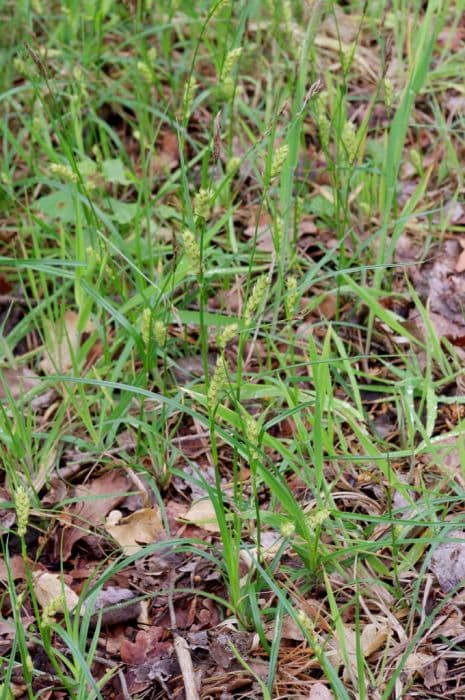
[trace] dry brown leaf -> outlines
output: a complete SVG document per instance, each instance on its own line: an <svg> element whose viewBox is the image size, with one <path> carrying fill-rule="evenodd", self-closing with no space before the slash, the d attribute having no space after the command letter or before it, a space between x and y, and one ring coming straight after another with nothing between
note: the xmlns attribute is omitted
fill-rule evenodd
<svg viewBox="0 0 465 700"><path fill-rule="evenodd" d="M86 528L103 525L107 514L124 500L129 492L134 490L127 474L121 470L113 470L91 481L85 485L78 486L71 496L78 501L71 507L69 511L73 518L74 527L69 527L64 531L63 540L63 559L68 560L74 543L87 536Z"/></svg>
<svg viewBox="0 0 465 700"><path fill-rule="evenodd" d="M421 265L412 266L409 273L416 290L422 301L427 307L432 325L439 337L445 337L451 342L460 346L465 345L465 323L463 313L465 305L465 274L456 270L456 264L462 250L459 241L453 239L447 241L445 245L429 253L429 260ZM427 338L424 327L424 323L418 310L414 308L410 313L409 322L416 325L420 334Z"/></svg>
<svg viewBox="0 0 465 700"><path fill-rule="evenodd" d="M443 593L451 592L459 583L465 584L465 531L454 530L447 533L447 541L441 543L435 550L431 557L429 567L436 577ZM449 541L451 540L462 540L460 541Z"/></svg>
<svg viewBox="0 0 465 700"><path fill-rule="evenodd" d="M92 604L92 623L96 622L97 618L101 615L102 624L106 626L111 626L123 624L136 619L140 615L141 609L141 604L139 600L133 600L137 597L130 589L111 586L100 590ZM89 602L86 607L89 609Z"/></svg>
<svg viewBox="0 0 465 700"><path fill-rule="evenodd" d="M64 607L71 613L79 602L79 597L68 585L64 583L60 574L56 574L45 572L34 572L32 577L34 592L40 605L44 610L52 601L56 601L63 593L64 599L64 606L59 606L57 612L63 612ZM84 610L82 605L80 611L81 616Z"/></svg>
<svg viewBox="0 0 465 700"><path fill-rule="evenodd" d="M215 510L213 504L210 499L202 499L193 503L185 515L182 516L182 520L195 525L209 532L219 532L220 530L216 516Z"/></svg>
<svg viewBox="0 0 465 700"><path fill-rule="evenodd" d="M271 253L276 249L273 240L273 220L266 212L262 212L259 220L257 223L255 215L251 218L248 226L244 230L244 235L248 238L254 240L256 235L256 248L261 251Z"/></svg>
<svg viewBox="0 0 465 700"><path fill-rule="evenodd" d="M78 351L82 333L78 333L78 324L79 316L76 312L67 310L64 315L64 323L56 324L50 321L47 323L49 340L50 344L46 353L39 365L40 370L47 374L54 374L57 372L66 372L73 367L73 359ZM84 331L85 335L91 333L94 329L93 321L89 320Z"/></svg>
<svg viewBox="0 0 465 700"><path fill-rule="evenodd" d="M162 658L170 654L172 647L171 642L162 641L165 631L163 627L152 626L145 630L137 632L134 642L127 639L121 639L120 652L121 658L124 663L132 665L140 665L151 659L159 657Z"/></svg>
<svg viewBox="0 0 465 700"><path fill-rule="evenodd" d="M427 666L433 662L434 662L434 658L432 655L420 652L416 652L409 655L404 665L403 670L409 677L419 672L422 676L425 671Z"/></svg>
<svg viewBox="0 0 465 700"><path fill-rule="evenodd" d="M363 628L361 636L361 646L365 657L368 657L383 646L387 638L390 631L388 625L384 624L369 623Z"/></svg>
<svg viewBox="0 0 465 700"><path fill-rule="evenodd" d="M241 656L247 657L248 653L252 650L255 640L256 635L250 632L241 631L237 630L229 624L222 623L218 627L207 630L210 656L222 669L227 669L236 658L230 643L234 645Z"/></svg>
<svg viewBox="0 0 465 700"><path fill-rule="evenodd" d="M460 239L459 242L462 249L456 261L455 268L455 272L460 273L464 272L465 270L465 239Z"/></svg>
<svg viewBox="0 0 465 700"><path fill-rule="evenodd" d="M6 563L4 559L0 559L0 581L8 582L8 574L10 574L13 580L21 579L25 579L26 577L25 569L24 565L24 561L21 555L17 555L15 554L10 557L8 569Z"/></svg>
<svg viewBox="0 0 465 700"><path fill-rule="evenodd" d="M153 156L152 165L152 170L154 175L164 174L176 168L179 162L179 143L177 134L174 131L164 130L161 134L158 141L155 155Z"/></svg>
<svg viewBox="0 0 465 700"><path fill-rule="evenodd" d="M305 636L299 626L290 615L285 615L283 618L281 630L281 638L296 641L304 641ZM272 641L274 633L274 629L275 625L274 621L272 621L266 625L265 637L268 641Z"/></svg>
<svg viewBox="0 0 465 700"><path fill-rule="evenodd" d="M112 511L108 516L105 526L105 528L114 539L118 542L125 554L129 555L141 549L143 545L155 542L159 537L163 530L162 520L159 507L155 508L145 508L135 512L122 519L120 511Z"/></svg>
<svg viewBox="0 0 465 700"><path fill-rule="evenodd" d="M360 641L363 655L365 658L369 656L377 650L384 644L389 633L389 627L385 624L368 623L362 632ZM343 626L345 650L347 653L347 658L350 667L346 666L344 670L344 678L357 678L358 673L357 660L357 643L356 634L354 630L347 626ZM338 637L335 636L331 645L335 653L332 663L337 666L345 663L345 656L344 649Z"/></svg>
<svg viewBox="0 0 465 700"><path fill-rule="evenodd" d="M359 30L360 20L357 16L346 12L339 5L335 4L322 22L320 29L320 34L330 36L349 44L353 42L356 38Z"/></svg>
<svg viewBox="0 0 465 700"><path fill-rule="evenodd" d="M2 369L2 376L14 400L17 400L25 395L26 392L38 385L40 381L36 374L26 366L22 365L16 369L10 368ZM0 381L0 399L2 399L6 396L3 383Z"/></svg>
<svg viewBox="0 0 465 700"><path fill-rule="evenodd" d="M333 700L333 696L328 687L318 682L313 685L307 700Z"/></svg>

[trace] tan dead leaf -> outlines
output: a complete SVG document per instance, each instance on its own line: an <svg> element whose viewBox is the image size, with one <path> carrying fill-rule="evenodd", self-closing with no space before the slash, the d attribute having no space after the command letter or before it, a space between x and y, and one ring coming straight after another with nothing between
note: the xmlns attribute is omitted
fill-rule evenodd
<svg viewBox="0 0 465 700"><path fill-rule="evenodd" d="M184 516L182 516L182 520L195 525L209 532L219 532L220 530L216 516L215 510L213 504L210 499L205 498L194 502Z"/></svg>
<svg viewBox="0 0 465 700"><path fill-rule="evenodd" d="M43 609L58 598L63 594L66 609L71 613L79 602L79 597L68 585L64 583L60 574L54 574L46 572L34 572L32 577L34 592L39 603ZM61 606L56 612L63 612L64 606ZM81 605L80 614L82 615L84 611Z"/></svg>
<svg viewBox="0 0 465 700"><path fill-rule="evenodd" d="M427 666L434 662L435 658L431 655L424 653L420 652L416 652L409 655L404 665L403 670L409 677L418 673L422 676L425 671Z"/></svg>
<svg viewBox="0 0 465 700"><path fill-rule="evenodd" d="M375 623L369 623L363 628L361 636L361 646L365 657L368 657L383 646L389 634L390 628L385 624L378 625Z"/></svg>
<svg viewBox="0 0 465 700"><path fill-rule="evenodd" d="M307 700L333 700L333 696L329 689L323 684L318 682L313 685Z"/></svg>
<svg viewBox="0 0 465 700"><path fill-rule="evenodd" d="M208 639L210 656L222 669L227 669L236 658L231 646L231 642L241 655L246 657L254 647L256 635L251 632L241 631L236 629L225 621L216 627L208 630Z"/></svg>
<svg viewBox="0 0 465 700"><path fill-rule="evenodd" d="M321 35L330 36L349 44L355 40L358 34L360 21L358 17L350 13L346 13L340 6L335 5L321 23L320 31Z"/></svg>
<svg viewBox="0 0 465 700"><path fill-rule="evenodd" d="M282 622L281 633L281 638L296 641L304 641L305 636L299 626L290 615L284 615ZM268 641L272 641L274 635L275 621L270 621L265 628L265 636Z"/></svg>
<svg viewBox="0 0 465 700"><path fill-rule="evenodd" d="M176 168L179 162L179 142L176 132L166 130L162 132L157 144L157 149L152 162L152 170L154 175L157 175L168 172Z"/></svg>
<svg viewBox="0 0 465 700"><path fill-rule="evenodd" d="M155 508L143 508L122 519L120 511L113 511L109 514L105 525L105 529L118 543L126 555L129 555L140 550L143 545L155 542L159 537L163 530L162 520L159 507Z"/></svg>
<svg viewBox="0 0 465 700"><path fill-rule="evenodd" d="M140 615L141 609L141 605L134 592L126 588L114 587L113 585L99 591L95 599L87 603L87 611L91 610L92 616L102 615L101 620L103 625L108 626L123 624L136 619ZM88 608L91 603L92 607Z"/></svg>
<svg viewBox="0 0 465 700"><path fill-rule="evenodd" d="M335 653L332 662L334 665L344 664L344 679L349 678L356 679L358 674L357 651L357 639L356 632L348 626L343 626L344 636L343 644L339 638L335 636L331 645ZM389 633L388 625L382 624L369 623L362 631L360 642L362 651L364 657L368 657L383 645Z"/></svg>
<svg viewBox="0 0 465 700"><path fill-rule="evenodd" d="M256 235L256 248L261 251L266 252L272 252L276 249L273 240L273 220L266 212L262 212L259 221L256 221L255 216L251 218L249 225L244 229L244 235L248 238L254 240Z"/></svg>
<svg viewBox="0 0 465 700"><path fill-rule="evenodd" d="M103 526L106 515L125 499L128 493L135 490L126 473L121 470L113 470L83 485L78 486L71 495L76 501L69 510L72 517L74 527L69 527L65 529L63 537L63 559L68 560L74 543L88 535L87 530L93 526Z"/></svg>
<svg viewBox="0 0 465 700"><path fill-rule="evenodd" d="M23 397L25 393L40 383L40 381L35 373L26 366L22 365L16 369L10 368L6 368L2 370L2 376L6 385L7 385L13 399L17 400ZM6 395L3 382L0 382L0 399L4 399Z"/></svg>
<svg viewBox="0 0 465 700"><path fill-rule="evenodd" d="M463 309L465 305L465 273L455 270L457 259L461 257L462 247L458 240L450 239L444 245L432 249L427 260L423 264L413 265L409 270L409 275L420 298L428 310L431 323L436 333L439 338L446 337L449 341L458 346L465 346L465 323L463 315ZM426 338L428 337L419 310L415 307L410 312L409 321L416 324L420 333Z"/></svg>
<svg viewBox="0 0 465 700"><path fill-rule="evenodd" d="M437 546L431 557L429 568L436 577L443 593L451 592L459 583L465 584L465 531L454 530L447 533L446 540Z"/></svg>
<svg viewBox="0 0 465 700"><path fill-rule="evenodd" d="M19 555L15 555L10 556L9 564L8 568L4 559L0 559L0 581L4 582L8 582L8 574L10 574L13 580L21 579L25 579L26 577L24 562L23 558Z"/></svg>
<svg viewBox="0 0 465 700"><path fill-rule="evenodd" d="M79 315L73 311L66 311L64 315L64 323L56 324L50 321L47 323L48 331L49 346L43 359L39 364L39 368L46 374L54 374L57 372L66 372L73 367L73 359L78 351L82 334L78 332L78 325ZM94 329L93 321L89 320L83 333L90 334Z"/></svg>
<svg viewBox="0 0 465 700"><path fill-rule="evenodd" d="M455 268L455 272L460 273L464 272L465 270L465 239L460 239L459 242L462 249L456 261Z"/></svg>
<svg viewBox="0 0 465 700"><path fill-rule="evenodd" d="M452 610L447 618L440 626L436 628L435 633L438 636L448 637L450 638L465 634L465 628L462 613L458 610Z"/></svg>

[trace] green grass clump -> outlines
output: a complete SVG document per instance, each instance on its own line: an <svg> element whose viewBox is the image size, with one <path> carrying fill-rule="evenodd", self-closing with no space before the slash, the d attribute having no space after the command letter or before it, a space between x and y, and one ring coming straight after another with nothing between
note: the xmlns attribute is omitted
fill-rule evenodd
<svg viewBox="0 0 465 700"><path fill-rule="evenodd" d="M454 316L458 334L443 333L408 258L418 264L461 231L460 198L463 118L449 100L460 99L463 50L456 42L464 2L360 2L261 0L246 2L25 2L4 4L0 202L3 223L1 237L0 360L3 551L2 618L17 633L2 660L2 698L8 698L23 677L26 697L39 698L45 687L73 698L104 698L119 682L126 695L124 668L103 650L104 618L92 612L97 594L149 558L175 557L179 569L192 558L220 573L215 583L166 575L157 591L133 587L151 605L160 597L207 600L242 631L257 632L265 674L234 648L235 661L263 697L307 696L313 683L325 682L337 698L391 698L426 692L423 671L411 667L414 652L455 658L455 640L427 636L450 599L439 591L435 609L426 608L431 554L461 522L463 447L459 440L464 424L460 311ZM78 487L99 474L122 468L135 476L150 504L160 508L166 537L125 556L99 522L79 522L83 532L99 536L100 558L82 541L72 556L91 561L89 578L80 585L71 579L75 561L65 556L63 529L78 503L88 502ZM212 507L213 532L175 520L172 507L189 506L200 492ZM34 571L59 573L62 590L44 611L37 597ZM299 631L291 653L285 632L290 620ZM67 605L66 586L79 590L77 609ZM379 640L370 647L367 639L376 627ZM23 561L23 576L14 574L17 560Z"/></svg>

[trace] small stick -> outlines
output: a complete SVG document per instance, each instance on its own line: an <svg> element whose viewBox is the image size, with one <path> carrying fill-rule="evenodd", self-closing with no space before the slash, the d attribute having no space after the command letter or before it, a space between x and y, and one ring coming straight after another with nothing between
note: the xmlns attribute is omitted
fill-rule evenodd
<svg viewBox="0 0 465 700"><path fill-rule="evenodd" d="M175 632L176 628L176 619L173 601L173 592L177 577L174 571L171 578L170 592L168 598L168 604L170 619L174 640L174 645L184 684L186 700L200 700L196 685L193 666L189 646L186 640Z"/></svg>

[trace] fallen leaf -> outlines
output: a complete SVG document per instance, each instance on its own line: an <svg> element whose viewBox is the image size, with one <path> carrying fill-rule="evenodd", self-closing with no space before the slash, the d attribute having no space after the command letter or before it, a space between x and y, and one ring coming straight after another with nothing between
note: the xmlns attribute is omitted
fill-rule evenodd
<svg viewBox="0 0 465 700"><path fill-rule="evenodd" d="M348 660L348 665L344 669L344 678L357 678L358 673L357 650L357 643L356 632L350 627L343 625L344 637L344 644L347 657L345 655L343 646L339 638L335 635L331 645L335 653L332 662L335 666L343 664ZM388 625L382 624L369 623L365 627L361 634L360 643L363 655L366 659L383 645L389 633Z"/></svg>
<svg viewBox="0 0 465 700"><path fill-rule="evenodd" d="M464 272L465 270L465 239L460 239L459 242L462 249L456 261L455 268L455 272L460 273Z"/></svg>
<svg viewBox="0 0 465 700"><path fill-rule="evenodd" d="M465 583L465 531L454 530L447 533L447 541L443 542L436 547L429 563L429 567L436 577L442 591L447 593L454 589L458 584ZM451 540L462 540L460 541L449 541Z"/></svg>
<svg viewBox="0 0 465 700"><path fill-rule="evenodd" d="M63 535L63 557L66 561L71 554L72 548L75 543L88 535L87 529L97 526L103 526L107 514L123 501L129 492L134 490L126 473L121 470L113 470L91 481L87 484L78 486L71 495L77 502L72 505L68 512L72 517L72 526L66 528Z"/></svg>
<svg viewBox="0 0 465 700"><path fill-rule="evenodd" d="M110 535L116 540L123 550L125 554L129 555L141 549L144 544L149 544L155 542L159 537L163 530L162 520L159 508L145 508L135 512L123 519L119 511L112 511L108 516L105 528ZM115 514L120 514L118 515L115 520Z"/></svg>
<svg viewBox="0 0 465 700"><path fill-rule="evenodd" d="M457 271L456 266L461 257L462 247L458 240L452 239L436 250L433 258L421 265L413 265L408 272L418 294L428 311L431 323L439 338L444 337L453 343L460 346L465 344L465 321L463 313L465 306L465 273ZM413 308L409 317L409 322L416 325L421 336L427 338L422 318L417 308Z"/></svg>
<svg viewBox="0 0 465 700"><path fill-rule="evenodd" d="M304 641L305 637L300 627L293 619L290 615L284 615L281 628L281 638L284 639L296 641ZM275 621L272 621L265 626L265 636L268 641L272 641L274 634Z"/></svg>
<svg viewBox="0 0 465 700"><path fill-rule="evenodd" d="M31 389L38 385L40 381L36 374L26 366L23 365L15 369L11 368L6 368L2 370L2 375L4 382L0 382L0 399L6 398L6 394L4 384L6 384L13 399L17 400L21 398Z"/></svg>
<svg viewBox="0 0 465 700"><path fill-rule="evenodd" d="M273 239L273 220L266 212L262 212L258 223L255 216L251 218L248 226L244 230L244 235L250 239L255 240L257 250L270 253L274 251L275 247Z"/></svg>
<svg viewBox="0 0 465 700"><path fill-rule="evenodd" d="M0 561L0 581L8 581L8 570L13 580L19 579L24 580L26 577L23 556L16 554L10 557L8 569L6 563L3 558Z"/></svg>
<svg viewBox="0 0 465 700"><path fill-rule="evenodd" d="M238 631L229 624L221 624L220 626L207 630L210 656L222 669L227 669L236 658L231 646L232 643L241 656L246 656L252 649L254 642L255 635L250 632Z"/></svg>
<svg viewBox="0 0 465 700"><path fill-rule="evenodd" d="M145 663L150 659L161 658L170 653L172 647L171 643L161 641L165 631L163 627L153 626L145 630L137 632L134 642L127 639L121 640L120 652L121 660L125 663L133 665L139 665Z"/></svg>
<svg viewBox="0 0 465 700"><path fill-rule="evenodd" d="M40 606L44 609L63 594L64 598L64 606L59 606L56 612L63 612L65 607L71 613L79 602L79 597L68 585L64 583L61 575L45 572L36 572L32 574L33 589ZM82 605L79 611L81 615L85 612Z"/></svg>
<svg viewBox="0 0 465 700"><path fill-rule="evenodd" d="M102 619L102 624L109 626L126 623L133 620L137 619L141 611L140 601L131 602L136 597L133 591L125 588L121 588L113 586L100 590L95 599L92 603L86 601L87 610L91 604L92 614L94 618L91 622L96 623L101 611Z"/></svg>
<svg viewBox="0 0 465 700"><path fill-rule="evenodd" d="M447 687L446 683L449 675L449 670L447 662L443 657L435 660L432 664L428 664L423 675L425 687L429 690L439 685L441 685L444 692L446 691Z"/></svg>
<svg viewBox="0 0 465 700"><path fill-rule="evenodd" d="M167 130L163 130L158 140L156 151L152 161L152 170L154 175L165 174L176 168L179 162L179 141L176 132Z"/></svg>
<svg viewBox="0 0 465 700"><path fill-rule="evenodd" d="M361 645L364 657L368 657L383 646L388 636L390 630L387 624L383 624L369 623L363 628L361 636Z"/></svg>
<svg viewBox="0 0 465 700"><path fill-rule="evenodd" d="M333 696L327 687L321 683L318 682L313 685L307 700L333 700Z"/></svg>
<svg viewBox="0 0 465 700"><path fill-rule="evenodd" d="M83 333L78 333L78 327L79 315L73 311L66 311L62 323L47 322L47 327L48 344L45 356L39 364L39 369L46 374L50 375L58 372L64 373L73 367L73 360L77 354ZM90 334L94 329L93 321L89 320L83 334Z"/></svg>
<svg viewBox="0 0 465 700"><path fill-rule="evenodd" d="M210 499L202 499L193 503L185 515L182 516L182 520L195 525L209 532L219 532L220 530L216 516L215 510L213 504Z"/></svg>
<svg viewBox="0 0 465 700"><path fill-rule="evenodd" d="M404 665L403 669L403 673L410 677L418 673L421 675L423 675L426 669L426 667L434 661L434 657L432 655L420 652L416 652L409 655Z"/></svg>

